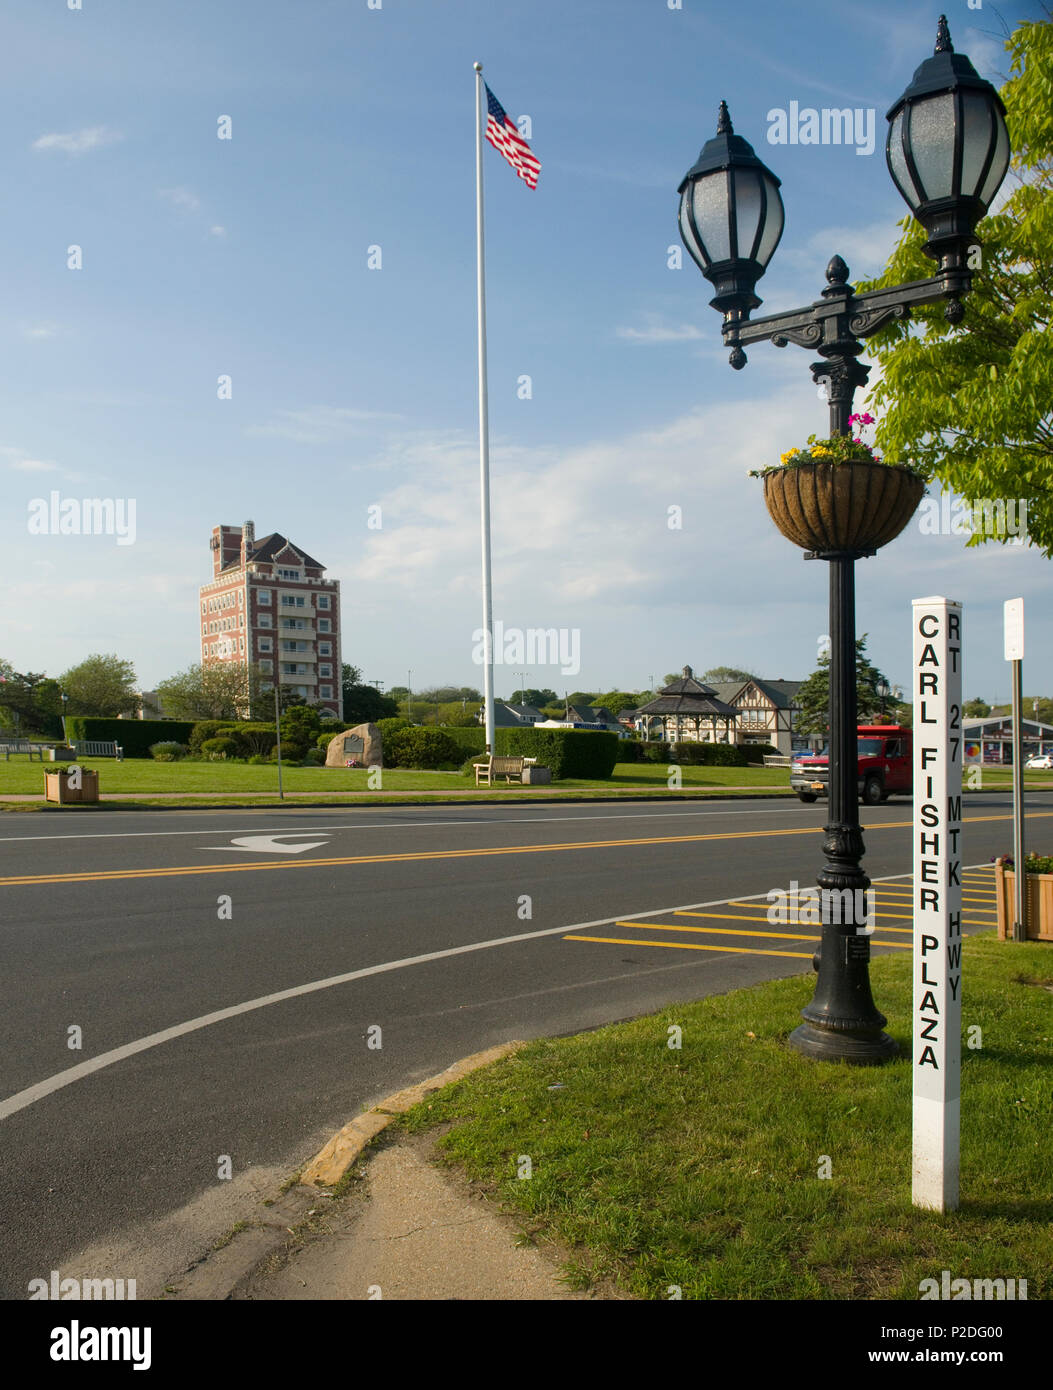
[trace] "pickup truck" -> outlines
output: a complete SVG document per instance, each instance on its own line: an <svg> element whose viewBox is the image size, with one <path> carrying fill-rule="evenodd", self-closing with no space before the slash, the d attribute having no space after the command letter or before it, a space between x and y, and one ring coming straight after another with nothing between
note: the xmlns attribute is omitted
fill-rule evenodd
<svg viewBox="0 0 1053 1390"><path fill-rule="evenodd" d="M864 725L857 728L858 772L858 787L860 798L865 804L874 805L881 803L894 793L912 793L913 787L912 730L893 725ZM829 766L828 749L819 754L795 756L791 763L790 785L802 802L813 803L820 796L829 795Z"/></svg>

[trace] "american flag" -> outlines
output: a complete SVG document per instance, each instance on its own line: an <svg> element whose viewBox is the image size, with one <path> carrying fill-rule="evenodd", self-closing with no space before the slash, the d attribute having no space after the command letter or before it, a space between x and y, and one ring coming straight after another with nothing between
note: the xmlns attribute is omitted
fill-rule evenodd
<svg viewBox="0 0 1053 1390"><path fill-rule="evenodd" d="M486 84L488 108L485 138L498 150L530 188L536 188L541 165L529 146L490 89Z"/></svg>

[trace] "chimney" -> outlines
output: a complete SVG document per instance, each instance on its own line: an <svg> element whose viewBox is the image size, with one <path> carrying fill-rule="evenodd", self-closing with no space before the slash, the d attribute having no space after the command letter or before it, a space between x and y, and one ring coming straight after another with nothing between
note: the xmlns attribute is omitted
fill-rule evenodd
<svg viewBox="0 0 1053 1390"><path fill-rule="evenodd" d="M242 568L246 566L247 559L255 544L254 521L248 520L244 524L241 532L240 561Z"/></svg>

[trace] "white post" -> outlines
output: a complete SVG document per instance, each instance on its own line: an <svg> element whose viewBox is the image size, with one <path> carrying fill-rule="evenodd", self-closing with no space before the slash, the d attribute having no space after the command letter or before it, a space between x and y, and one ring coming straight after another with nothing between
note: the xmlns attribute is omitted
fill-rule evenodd
<svg viewBox="0 0 1053 1390"><path fill-rule="evenodd" d="M938 1211L958 1209L959 1194L962 944L961 830L962 746L961 688L962 605L939 596L913 600L913 669L914 813L913 894L914 900L912 1201L915 1206Z"/></svg>
<svg viewBox="0 0 1053 1390"><path fill-rule="evenodd" d="M482 582L484 651L484 708L486 752L494 753L493 638L491 575L490 504L486 343L483 171L484 87L481 63L475 62L474 67L476 75L476 162L478 373L481 508Z"/></svg>
<svg viewBox="0 0 1053 1390"><path fill-rule="evenodd" d="M1004 602L1004 657L1012 665L1013 833L1014 879L1014 910L1013 941L1027 940L1026 911L1027 913L1024 832L1023 744L1022 731L1022 662L1024 654L1024 602L1022 597Z"/></svg>

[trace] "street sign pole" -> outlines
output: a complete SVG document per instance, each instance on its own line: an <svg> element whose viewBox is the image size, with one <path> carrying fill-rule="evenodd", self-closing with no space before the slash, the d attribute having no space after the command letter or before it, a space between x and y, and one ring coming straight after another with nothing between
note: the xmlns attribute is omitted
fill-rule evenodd
<svg viewBox="0 0 1053 1390"><path fill-rule="evenodd" d="M914 971L912 1024L913 1050L912 1204L935 1211L957 1210L959 1198L960 1075L961 1063L961 859L962 729L961 694L962 606L941 596L913 600L914 851L913 862Z"/></svg>
<svg viewBox="0 0 1053 1390"><path fill-rule="evenodd" d="M1006 601L1004 605L1004 629L1005 659L1012 664L1013 800L1014 914L1013 941L1025 941L1027 937L1026 913L1027 909L1024 834L1023 743L1022 728L1022 662L1024 654L1024 621L1023 598Z"/></svg>

